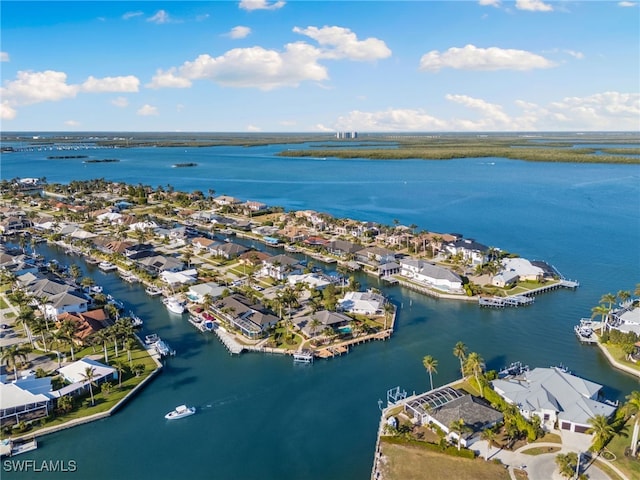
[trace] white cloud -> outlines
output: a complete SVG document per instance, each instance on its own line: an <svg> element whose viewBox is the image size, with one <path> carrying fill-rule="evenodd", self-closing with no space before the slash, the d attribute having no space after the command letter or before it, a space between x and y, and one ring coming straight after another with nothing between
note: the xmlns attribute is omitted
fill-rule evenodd
<svg viewBox="0 0 640 480"><path fill-rule="evenodd" d="M391 55L391 51L386 45L384 41L374 38L369 38L365 40L359 40L354 32L347 28L335 26L325 26L321 28L311 26L304 29L298 27L294 27L293 32L305 35L317 41L321 46L326 48L323 52L323 58L338 59L346 58L350 60L361 61L368 61L386 58Z"/></svg>
<svg viewBox="0 0 640 480"><path fill-rule="evenodd" d="M191 80L200 79L208 79L224 86L239 87L253 87L265 90L287 86L297 86L304 80L321 81L327 79L328 75L325 67L316 62L321 53L315 48L302 42L287 44L284 52L255 47L239 49L233 49L220 56L214 58L207 54L201 55L191 62L185 62L179 69L179 77Z"/></svg>
<svg viewBox="0 0 640 480"><path fill-rule="evenodd" d="M80 87L83 92L95 93L114 92L137 92L140 83L137 77L130 75L129 76L109 77L105 77L100 79L90 76Z"/></svg>
<svg viewBox="0 0 640 480"><path fill-rule="evenodd" d="M146 104L136 111L137 115L144 116L149 116L158 115L158 111L157 107L149 105L150 104Z"/></svg>
<svg viewBox="0 0 640 480"><path fill-rule="evenodd" d="M246 130L246 131L251 132L260 132L263 130L259 127L254 125L249 124L251 125L247 125Z"/></svg>
<svg viewBox="0 0 640 480"><path fill-rule="evenodd" d="M70 127L77 127L81 125L80 122L73 120L68 120L64 122L64 125Z"/></svg>
<svg viewBox="0 0 640 480"><path fill-rule="evenodd" d="M582 52L570 50L564 50L564 52L573 57L577 59L584 59L584 55Z"/></svg>
<svg viewBox="0 0 640 480"><path fill-rule="evenodd" d="M336 125L332 130L358 130L381 131L414 131L447 130L447 122L434 117L421 110L409 109L388 109L384 111L374 112L351 111L347 116L341 117L337 120Z"/></svg>
<svg viewBox="0 0 640 480"><path fill-rule="evenodd" d="M127 20L136 17L144 15L142 11L133 11L131 12L125 12L127 13L123 14L122 19Z"/></svg>
<svg viewBox="0 0 640 480"><path fill-rule="evenodd" d="M633 7L637 5L637 2L625 1L620 1L618 4L618 6L623 7Z"/></svg>
<svg viewBox="0 0 640 480"><path fill-rule="evenodd" d="M334 128L328 127L323 124L316 124L313 128L312 130L324 132L334 132L337 130Z"/></svg>
<svg viewBox="0 0 640 480"><path fill-rule="evenodd" d="M249 11L258 10L276 10L283 7L285 5L285 1L277 1L273 3L269 4L267 0L241 0L239 4L239 8Z"/></svg>
<svg viewBox="0 0 640 480"><path fill-rule="evenodd" d="M482 6L488 6L499 7L501 3L501 1L499 0L479 0L479 4Z"/></svg>
<svg viewBox="0 0 640 480"><path fill-rule="evenodd" d="M2 51L1 53L0 51L0 62L9 62L9 54L6 52Z"/></svg>
<svg viewBox="0 0 640 480"><path fill-rule="evenodd" d="M146 88L187 88L191 86L191 82L189 79L176 75L177 68L173 67L166 71L157 70L150 83L146 84Z"/></svg>
<svg viewBox="0 0 640 480"><path fill-rule="evenodd" d="M69 85L66 83L67 75L63 72L49 70L41 72L19 71L16 79L5 83L6 86L0 89L1 95L13 105L27 105L47 101L57 101L62 99L75 97L79 90L79 86L75 85Z"/></svg>
<svg viewBox="0 0 640 480"><path fill-rule="evenodd" d="M384 111L372 112L353 111L338 118L333 130L386 131L533 131L568 130L605 131L610 130L637 131L639 127L638 120L640 116L640 93L604 92L585 97L567 97L544 107L521 99L514 102L514 114L506 113L504 107L484 100L464 95L448 94L445 98L468 109L468 115L448 119L438 118L418 109L388 109Z"/></svg>
<svg viewBox="0 0 640 480"><path fill-rule="evenodd" d="M170 22L171 20L168 13L164 10L159 10L152 16L148 18L147 17L147 22L150 22L158 24L165 24Z"/></svg>
<svg viewBox="0 0 640 480"><path fill-rule="evenodd" d="M240 39L245 38L251 33L251 29L249 27L243 26L237 26L232 28L230 32L226 35L229 37L233 39Z"/></svg>
<svg viewBox="0 0 640 480"><path fill-rule="evenodd" d="M17 115L17 111L13 108L11 107L7 101L2 101L2 103L0 103L0 119L3 120L9 120L14 119Z"/></svg>
<svg viewBox="0 0 640 480"><path fill-rule="evenodd" d="M542 0L516 0L516 8L521 10L532 11L539 11L544 12L553 11L553 7L549 4L545 4Z"/></svg>
<svg viewBox="0 0 640 480"><path fill-rule="evenodd" d="M126 108L129 104L129 100L125 97L120 97L122 96L112 99L110 103L115 106L121 108Z"/></svg>
<svg viewBox="0 0 640 480"><path fill-rule="evenodd" d="M199 22L206 20L211 16L208 14L202 14L197 16L196 17L196 21Z"/></svg>
<svg viewBox="0 0 640 480"><path fill-rule="evenodd" d="M549 68L555 66L554 63L539 55L524 50L504 49L498 47L482 48L469 44L462 48L453 47L442 53L434 50L423 55L420 61L420 69L436 72L443 68L450 68L468 70L483 70L488 71L508 69L522 71L541 68Z"/></svg>

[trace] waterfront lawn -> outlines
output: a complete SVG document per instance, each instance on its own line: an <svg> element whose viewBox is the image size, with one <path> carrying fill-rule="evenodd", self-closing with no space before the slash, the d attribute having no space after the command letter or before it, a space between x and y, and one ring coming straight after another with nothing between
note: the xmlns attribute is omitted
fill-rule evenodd
<svg viewBox="0 0 640 480"><path fill-rule="evenodd" d="M132 365L141 364L146 365L143 373L137 377L129 371L124 372L122 384L118 387L118 380L110 380L112 387L110 392L107 396L102 392L100 386L93 386L94 400L94 405L91 405L90 394L88 388L86 393L74 399L75 408L70 412L62 414L56 414L46 418L35 421L34 428L29 430L26 434L31 435L43 428L53 427L75 420L106 412L112 408L143 381L153 373L157 366L152 357L141 346L131 351ZM117 357L112 355L109 359L111 364L117 360L128 365L127 351ZM76 360L82 357L76 356ZM103 362L104 358L98 360Z"/></svg>
<svg viewBox="0 0 640 480"><path fill-rule="evenodd" d="M382 478L389 480L420 480L425 478L425 472L429 472L427 477L431 480L449 480L453 478L457 480L505 480L510 478L508 472L503 465L478 459L473 460L451 456L446 454L425 449L417 446L392 444L381 441L380 447L385 460L381 466Z"/></svg>
<svg viewBox="0 0 640 480"><path fill-rule="evenodd" d="M609 342L605 343L600 343L611 355L615 360L621 364L640 372L640 365L629 361L626 354L622 348L622 345Z"/></svg>
<svg viewBox="0 0 640 480"><path fill-rule="evenodd" d="M0 298L0 309L5 309L9 307L9 306L1 296Z"/></svg>

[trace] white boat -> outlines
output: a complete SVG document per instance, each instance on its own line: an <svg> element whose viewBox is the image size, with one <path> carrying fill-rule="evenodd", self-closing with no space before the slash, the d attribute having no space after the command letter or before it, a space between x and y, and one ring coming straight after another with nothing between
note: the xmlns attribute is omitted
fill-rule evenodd
<svg viewBox="0 0 640 480"><path fill-rule="evenodd" d="M153 333L145 336L145 344L149 345L153 345L160 339L157 334Z"/></svg>
<svg viewBox="0 0 640 480"><path fill-rule="evenodd" d="M109 262L103 261L98 264L98 268L99 268L104 271L112 271L117 269L117 266Z"/></svg>
<svg viewBox="0 0 640 480"><path fill-rule="evenodd" d="M102 293L103 291L103 287L99 285L95 285L90 287L90 292L95 293Z"/></svg>
<svg viewBox="0 0 640 480"><path fill-rule="evenodd" d="M143 324L143 322L141 318L133 313L131 310L129 313L129 317L131 318L131 322L133 327L141 327Z"/></svg>
<svg viewBox="0 0 640 480"><path fill-rule="evenodd" d="M171 356L175 355L175 351L171 349L167 343L161 339L159 339L156 343L155 341L154 347L157 353L162 357Z"/></svg>
<svg viewBox="0 0 640 480"><path fill-rule="evenodd" d="M166 419L171 420L183 418L192 415L196 413L195 407L188 407L185 405L179 405L172 411L166 414L165 417Z"/></svg>
<svg viewBox="0 0 640 480"><path fill-rule="evenodd" d="M163 302L169 311L176 314L182 314L185 310L184 304L174 297L169 297L165 299L164 298Z"/></svg>
<svg viewBox="0 0 640 480"><path fill-rule="evenodd" d="M150 286L145 289L145 293L148 295L153 296L157 296L162 294L163 292L161 288L153 286Z"/></svg>

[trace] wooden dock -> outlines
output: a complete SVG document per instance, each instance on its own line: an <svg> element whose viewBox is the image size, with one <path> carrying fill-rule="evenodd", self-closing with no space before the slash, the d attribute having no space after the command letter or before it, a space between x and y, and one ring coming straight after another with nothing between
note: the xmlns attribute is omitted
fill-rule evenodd
<svg viewBox="0 0 640 480"><path fill-rule="evenodd" d="M227 349L231 355L238 354L242 353L245 349L244 345L241 344L235 340L234 336L229 333L221 327L217 326L218 327L213 330L220 340Z"/></svg>
<svg viewBox="0 0 640 480"><path fill-rule="evenodd" d="M522 295L515 295L517 296L503 297L481 297L477 300L480 307L498 308L511 307L516 307L529 305L534 302L535 299L533 297L529 297Z"/></svg>

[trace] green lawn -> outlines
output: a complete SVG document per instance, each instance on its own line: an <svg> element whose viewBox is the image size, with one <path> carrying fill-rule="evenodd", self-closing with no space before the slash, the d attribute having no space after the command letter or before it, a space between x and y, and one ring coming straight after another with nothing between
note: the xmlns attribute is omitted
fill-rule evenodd
<svg viewBox="0 0 640 480"><path fill-rule="evenodd" d="M626 355L622 349L620 345L614 344L610 343L601 343L602 346L605 347L615 360L620 363L631 368L640 372L640 365L629 361L626 359Z"/></svg>
<svg viewBox="0 0 640 480"><path fill-rule="evenodd" d="M104 396L99 387L93 387L95 405L91 405L90 394L87 390L86 395L76 398L76 410L63 415L55 415L46 419L41 419L39 425L34 429L27 431L29 435L35 432L39 429L59 425L69 421L108 411L112 408L156 369L157 365L151 356L141 347L136 347L131 353L132 360L130 364L145 364L145 371L138 378L129 371L123 373L123 380L120 387L117 380L111 380L113 387L109 394ZM117 360L129 365L127 353L123 350L117 358L113 352L108 350L109 355L109 363L112 364ZM91 348L86 348L75 355L76 360L85 356L95 354ZM104 363L104 357L98 360ZM6 435L2 432L2 438Z"/></svg>
<svg viewBox="0 0 640 480"><path fill-rule="evenodd" d="M614 436L606 448L608 450L616 456L616 458L612 463L622 471L625 473L628 478L636 479L640 478L640 460L631 458L625 456L625 449L630 446L631 440L630 438L633 430L633 419L630 419L626 425L625 433L629 435L627 437L619 435Z"/></svg>

